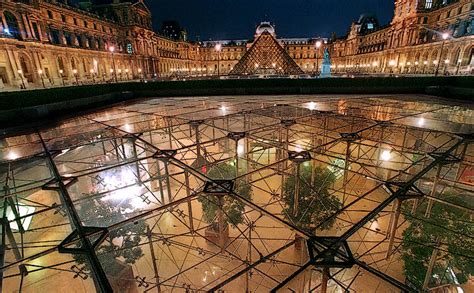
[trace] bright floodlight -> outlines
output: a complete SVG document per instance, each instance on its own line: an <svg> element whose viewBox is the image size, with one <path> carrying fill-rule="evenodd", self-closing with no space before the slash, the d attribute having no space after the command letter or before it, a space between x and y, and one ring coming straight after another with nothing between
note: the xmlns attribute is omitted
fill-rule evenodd
<svg viewBox="0 0 474 293"><path fill-rule="evenodd" d="M378 66L378 62L376 61L375 60L372 64L373 67L377 67Z"/></svg>
<svg viewBox="0 0 474 293"><path fill-rule="evenodd" d="M390 66L394 66L395 65L395 61L394 60L390 60L389 63Z"/></svg>
<svg viewBox="0 0 474 293"><path fill-rule="evenodd" d="M20 69L19 69L16 71L20 74L22 74L22 70Z"/></svg>
<svg viewBox="0 0 474 293"><path fill-rule="evenodd" d="M448 64L449 63L449 59L447 59L443 61L445 62L443 63Z"/></svg>
<svg viewBox="0 0 474 293"><path fill-rule="evenodd" d="M320 48L322 44L321 41L317 41L316 43L316 47L319 48Z"/></svg>
<svg viewBox="0 0 474 293"><path fill-rule="evenodd" d="M77 69L73 69L73 74L77 74L78 70L77 72Z"/></svg>
<svg viewBox="0 0 474 293"><path fill-rule="evenodd" d="M38 74L41 74L39 75L43 74L43 70L39 69L38 72Z"/></svg>
<svg viewBox="0 0 474 293"><path fill-rule="evenodd" d="M299 153L300 151L301 153L303 149L302 149L301 145L296 145L295 150L295 151Z"/></svg>
<svg viewBox="0 0 474 293"><path fill-rule="evenodd" d="M220 44L216 44L215 46L215 50L219 52L220 50L221 52L222 46L221 44Z"/></svg>
<svg viewBox="0 0 474 293"><path fill-rule="evenodd" d="M94 73L94 69L90 69L90 73Z"/></svg>
<svg viewBox="0 0 474 293"><path fill-rule="evenodd" d="M391 158L391 154L389 150L384 150L381 154L380 159L381 157L381 160L385 161L389 161Z"/></svg>
<svg viewBox="0 0 474 293"><path fill-rule="evenodd" d="M128 123L124 125L124 130L127 132L131 132L133 131L133 127L129 124Z"/></svg>
<svg viewBox="0 0 474 293"><path fill-rule="evenodd" d="M242 145L243 142L239 141L237 147L237 152L239 156L243 155L245 150L244 147L243 143Z"/></svg>
<svg viewBox="0 0 474 293"><path fill-rule="evenodd" d="M16 152L12 151L11 151L6 155L8 156L6 156L8 160L15 160L19 158L19 156Z"/></svg>
<svg viewBox="0 0 474 293"><path fill-rule="evenodd" d="M142 71L142 69L140 68L138 68L138 72L141 73Z"/></svg>
<svg viewBox="0 0 474 293"><path fill-rule="evenodd" d="M312 102L308 103L308 109L311 110L315 110L316 108L316 103L315 102Z"/></svg>
<svg viewBox="0 0 474 293"><path fill-rule="evenodd" d="M443 40L445 40L449 38L449 34L447 33L443 33L442 36Z"/></svg>
<svg viewBox="0 0 474 293"><path fill-rule="evenodd" d="M425 119L422 117L420 117L417 122L418 126L422 127L422 125L423 127L425 123Z"/></svg>
<svg viewBox="0 0 474 293"><path fill-rule="evenodd" d="M115 47L114 46L110 46L109 49L110 52L114 52L115 51Z"/></svg>

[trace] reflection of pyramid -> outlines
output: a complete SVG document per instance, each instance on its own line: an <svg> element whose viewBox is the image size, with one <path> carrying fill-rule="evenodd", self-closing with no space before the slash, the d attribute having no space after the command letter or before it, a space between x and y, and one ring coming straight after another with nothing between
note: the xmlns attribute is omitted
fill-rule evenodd
<svg viewBox="0 0 474 293"><path fill-rule="evenodd" d="M268 31L264 31L257 39L236 65L230 73L230 75L241 75L264 74L272 74L295 75L303 74L304 73L301 69L278 42L273 35L271 35Z"/></svg>

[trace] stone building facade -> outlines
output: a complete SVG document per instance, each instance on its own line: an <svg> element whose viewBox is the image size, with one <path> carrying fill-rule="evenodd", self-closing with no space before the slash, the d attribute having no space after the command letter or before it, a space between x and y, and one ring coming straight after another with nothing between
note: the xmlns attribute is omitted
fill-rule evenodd
<svg viewBox="0 0 474 293"><path fill-rule="evenodd" d="M440 74L472 74L474 67L473 53L474 39L474 4L472 0L396 0L394 16L390 24L381 28L373 17L364 16L352 24L349 34L343 38L335 40L331 43L331 49L334 71L338 72L359 73L383 73L412 74L433 74L438 70Z"/></svg>
<svg viewBox="0 0 474 293"><path fill-rule="evenodd" d="M175 76L204 76L228 74L252 45L258 34L268 30L275 35L275 27L265 22L257 27L256 34L252 40L227 40L203 42L188 42L184 40L172 40L153 32L151 13L142 0L81 0L79 8L68 4L67 0L0 0L0 89L36 86L54 86L79 83L83 84L106 81ZM278 38L279 43L304 72L309 74L317 72L322 60L322 53L327 46L332 56L333 71L342 74L384 73L411 74L431 74L437 71L452 74L473 74L473 4L471 0L395 0L395 16L388 26L380 26L375 17L363 16L353 23L347 36L338 39L310 38Z"/></svg>

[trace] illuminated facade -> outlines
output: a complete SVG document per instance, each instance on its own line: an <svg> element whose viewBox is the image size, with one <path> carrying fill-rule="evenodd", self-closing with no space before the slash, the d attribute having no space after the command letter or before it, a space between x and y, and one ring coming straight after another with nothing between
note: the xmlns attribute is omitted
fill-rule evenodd
<svg viewBox="0 0 474 293"><path fill-rule="evenodd" d="M381 28L374 18L363 16L357 22L353 23L347 37L334 41L331 46L332 52L333 66L336 72L371 73L431 74L437 71L441 74L471 74L474 67L473 52L474 37L473 4L471 0L396 0L394 17L390 25Z"/></svg>
<svg viewBox="0 0 474 293"><path fill-rule="evenodd" d="M173 40L159 35L152 30L151 14L142 0L125 1L115 0L104 1L82 0L79 8L68 5L66 0L23 0L19 1L5 0L0 3L0 88L55 86L63 84L88 83L171 76L201 76L229 74L252 45L257 36L267 30L306 74L319 72L323 50L327 47L331 52L333 71L342 74L384 73L411 74L432 74L436 72L452 74L471 74L473 66L473 22L472 17L473 5L470 0L441 1L396 0L395 16L389 26L380 26L375 17L363 16L353 23L347 36L339 39L309 38L277 38L274 26L267 22L262 22L257 28L253 40L226 40L195 43L183 39Z"/></svg>

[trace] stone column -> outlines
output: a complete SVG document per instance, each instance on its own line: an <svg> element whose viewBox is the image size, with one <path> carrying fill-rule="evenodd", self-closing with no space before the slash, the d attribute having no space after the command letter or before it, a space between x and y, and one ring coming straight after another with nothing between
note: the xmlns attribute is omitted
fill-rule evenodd
<svg viewBox="0 0 474 293"><path fill-rule="evenodd" d="M28 39L33 39L31 32L31 27L30 27L28 19L26 15L24 14L21 15L22 19L26 34Z"/></svg>

